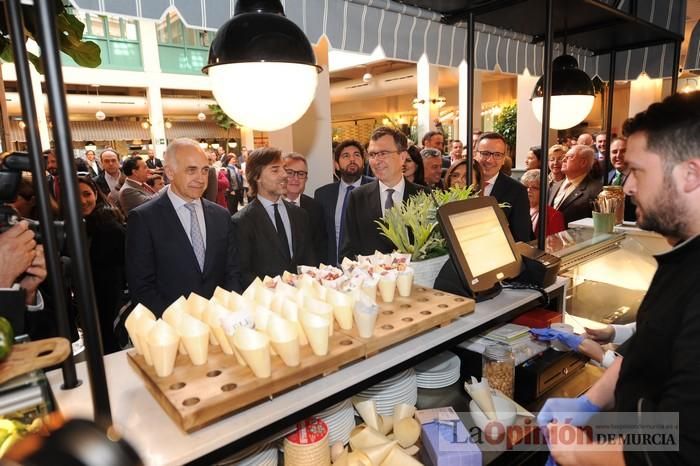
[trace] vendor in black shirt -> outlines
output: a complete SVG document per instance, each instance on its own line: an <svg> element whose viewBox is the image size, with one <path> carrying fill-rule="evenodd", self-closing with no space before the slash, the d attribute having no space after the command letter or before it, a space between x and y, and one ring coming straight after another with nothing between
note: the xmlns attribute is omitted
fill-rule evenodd
<svg viewBox="0 0 700 466"><path fill-rule="evenodd" d="M638 425L649 424L655 413L679 413L679 439L677 451L644 451L640 445L630 446L620 443L596 444L582 435L577 437L576 444L550 445L551 456L559 465L637 465L698 464L700 456L700 91L689 94L676 94L650 107L625 123L623 130L628 139L627 157L630 173L624 188L626 194L634 198L638 223L641 228L681 240L671 251L656 257L658 269L637 314L637 331L628 342L624 357L617 360L585 395L572 399L553 398L547 401L538 417L538 423L553 434L556 427L549 421L571 419L571 413L578 413L573 424L584 425L596 411L604 410L636 414Z"/></svg>

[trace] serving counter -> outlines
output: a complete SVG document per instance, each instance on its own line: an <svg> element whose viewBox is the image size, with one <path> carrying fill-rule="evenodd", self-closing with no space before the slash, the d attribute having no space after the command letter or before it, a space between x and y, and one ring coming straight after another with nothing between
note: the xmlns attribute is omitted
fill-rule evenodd
<svg viewBox="0 0 700 466"><path fill-rule="evenodd" d="M495 298L477 304L474 312L443 327L435 328L321 378L306 383L294 389L232 415L191 434L184 433L169 417L147 390L143 382L129 365L125 351L105 356L105 364L114 423L118 431L134 446L146 465L178 465L186 463L211 464L252 444L278 434L298 421L316 413L392 375L457 344L465 339L498 323L510 321L518 315L540 304L538 292L527 290L505 290ZM77 366L78 376L84 382L80 387L67 391L61 389L61 372L57 370L47 374L59 410L68 418L93 418L89 383L85 362ZM567 280L560 277L548 290L552 308L562 311Z"/></svg>

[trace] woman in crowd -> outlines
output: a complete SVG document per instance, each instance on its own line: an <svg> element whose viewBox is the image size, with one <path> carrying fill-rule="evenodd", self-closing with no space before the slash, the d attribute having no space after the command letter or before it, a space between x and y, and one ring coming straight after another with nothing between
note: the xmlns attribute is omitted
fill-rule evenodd
<svg viewBox="0 0 700 466"><path fill-rule="evenodd" d="M550 147L548 154L549 182L549 187L551 188L553 183L561 181L566 177L561 170L562 166L562 162L567 150L566 146L557 144Z"/></svg>
<svg viewBox="0 0 700 466"><path fill-rule="evenodd" d="M526 171L521 178L521 183L526 187L530 206L530 213L533 233L537 236L538 232L539 207L540 193L540 169L536 169ZM546 236L565 230L565 224L563 214L548 205L547 210Z"/></svg>
<svg viewBox="0 0 700 466"><path fill-rule="evenodd" d="M467 159L461 159L454 163L453 163L447 171L444 178L444 183L445 189L449 189L452 187L465 187L467 184ZM475 159L472 164L472 180L473 192L477 192L480 188L481 176L478 162Z"/></svg>
<svg viewBox="0 0 700 466"><path fill-rule="evenodd" d="M98 310L104 351L107 354L120 350L113 328L113 323L120 305L123 300L123 292L126 287L124 266L125 262L125 235L124 218L120 211L110 204L90 176L78 176L78 183L82 212L85 221L91 267Z"/></svg>
<svg viewBox="0 0 700 466"><path fill-rule="evenodd" d="M532 146L529 150L527 156L525 160L525 165L527 170L537 169L541 169L541 158L542 152L540 146Z"/></svg>
<svg viewBox="0 0 700 466"><path fill-rule="evenodd" d="M403 172L406 179L411 182L420 185L425 186L423 162L420 153L420 149L412 144L407 150L409 157L407 157L403 167Z"/></svg>
<svg viewBox="0 0 700 466"><path fill-rule="evenodd" d="M216 203L227 209L228 209L228 203L227 199L230 188L230 184L228 168L228 163L231 156L225 155L222 160L221 166L218 170L217 177L217 190Z"/></svg>

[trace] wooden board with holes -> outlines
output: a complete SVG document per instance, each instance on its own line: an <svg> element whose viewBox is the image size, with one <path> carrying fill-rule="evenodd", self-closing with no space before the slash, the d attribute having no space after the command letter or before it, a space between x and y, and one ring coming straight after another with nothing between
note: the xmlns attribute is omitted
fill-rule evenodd
<svg viewBox="0 0 700 466"><path fill-rule="evenodd" d="M346 335L335 332L329 341L329 353L322 357L314 355L308 345L301 348L301 364L297 367L287 367L278 356L272 357L272 374L270 378L256 378L250 369L239 365L234 355L225 355L218 346L210 345L207 364L195 367L185 355L178 355L173 373L169 377L159 378L152 367L147 365L144 358L133 350L127 353L129 363L144 381L149 391L173 420L186 432L192 432L258 402L297 386L304 382L334 371L351 362L365 357L365 349L362 343Z"/></svg>
<svg viewBox="0 0 700 466"><path fill-rule="evenodd" d="M474 311L475 302L471 299L424 287L414 286L410 297L399 297L397 292L392 303L383 303L378 293L379 313L372 338L366 339L360 337L356 327L349 331L337 330L364 343L368 357L380 351L433 328L448 324L453 320Z"/></svg>

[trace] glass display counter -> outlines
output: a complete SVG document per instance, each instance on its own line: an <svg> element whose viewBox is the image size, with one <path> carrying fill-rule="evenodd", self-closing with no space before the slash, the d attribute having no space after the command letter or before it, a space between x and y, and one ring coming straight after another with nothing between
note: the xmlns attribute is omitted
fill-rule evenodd
<svg viewBox="0 0 700 466"><path fill-rule="evenodd" d="M654 255L668 251L670 247L663 237L625 225L610 234L598 234L584 224L548 237L546 241L546 251L562 259L560 275L570 279L566 302L566 310L569 315L588 319L605 324L625 324L635 320L637 310L650 284L657 267Z"/></svg>

